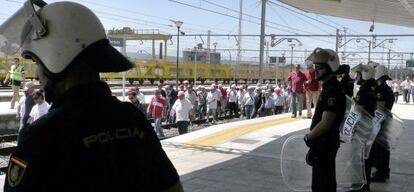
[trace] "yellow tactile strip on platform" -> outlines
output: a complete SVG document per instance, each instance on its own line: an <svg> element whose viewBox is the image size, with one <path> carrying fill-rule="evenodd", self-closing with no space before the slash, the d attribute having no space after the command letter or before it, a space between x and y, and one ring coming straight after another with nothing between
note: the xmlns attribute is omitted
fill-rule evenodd
<svg viewBox="0 0 414 192"><path fill-rule="evenodd" d="M301 119L297 118L283 117L285 118L281 118L270 120L265 121L258 123L254 123L241 126L237 127L230 128L225 130L214 133L192 140L185 142L185 144L194 145L208 146L212 146L224 143L230 140L237 138L241 136L257 130L283 124L292 122L300 120Z"/></svg>

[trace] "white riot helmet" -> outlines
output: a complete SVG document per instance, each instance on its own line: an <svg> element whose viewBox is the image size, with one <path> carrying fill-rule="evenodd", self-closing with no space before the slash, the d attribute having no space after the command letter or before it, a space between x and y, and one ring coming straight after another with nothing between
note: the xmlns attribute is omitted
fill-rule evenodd
<svg viewBox="0 0 414 192"><path fill-rule="evenodd" d="M363 65L362 68L362 73L361 71L362 77L362 79L365 80L374 79L375 73L375 69L372 67L368 65Z"/></svg>
<svg viewBox="0 0 414 192"><path fill-rule="evenodd" d="M339 68L340 64L339 58L336 52L330 49L328 49L316 48L312 53L306 60L307 60L307 62L311 61L315 64L327 64L330 68L332 72L336 72Z"/></svg>
<svg viewBox="0 0 414 192"><path fill-rule="evenodd" d="M380 66L380 64L376 62L370 61L369 63L368 61L368 66L370 66L374 68L375 70L376 68L376 67Z"/></svg>
<svg viewBox="0 0 414 192"><path fill-rule="evenodd" d="M95 14L87 8L79 4L72 2L59 2L48 4L40 0L28 0L21 9L0 26L0 47L3 52L9 53L16 53L20 47L24 58L30 58L39 62L53 75L62 73L76 59L83 54L87 54L88 58L92 61L87 64L94 64L91 69L101 72L117 72L124 71L131 68L133 64L114 48L109 44L103 26ZM4 47L13 47L13 49L8 49Z"/></svg>
<svg viewBox="0 0 414 192"><path fill-rule="evenodd" d="M377 80L384 76L387 76L389 79L388 69L384 66L380 65L376 67L375 72L375 80Z"/></svg>

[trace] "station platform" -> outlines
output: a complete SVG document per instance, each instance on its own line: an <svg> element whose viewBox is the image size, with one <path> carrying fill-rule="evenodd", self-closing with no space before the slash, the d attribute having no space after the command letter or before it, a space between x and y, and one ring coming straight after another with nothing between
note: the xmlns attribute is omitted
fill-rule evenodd
<svg viewBox="0 0 414 192"><path fill-rule="evenodd" d="M161 141L164 149L178 171L185 190L193 192L215 192L219 191L236 192L249 192L253 191L268 192L286 192L291 191L283 182L280 165L280 158L283 142L290 136L294 134L307 134L311 119L290 118L290 114L278 115L215 125L183 135ZM385 183L371 183L371 192L407 192L414 191L414 139L414 104L395 104L393 112L403 120L406 128L403 133L396 148L391 152L390 179ZM0 191L4 181L4 174L0 178Z"/></svg>
<svg viewBox="0 0 414 192"><path fill-rule="evenodd" d="M287 114L212 126L213 127L162 141L164 149L179 172L185 191L209 192L224 191L250 192L255 191L283 192L292 191L283 183L280 167L280 156L283 143L291 134L307 134L311 119L290 118ZM396 104L393 111L403 119L406 127L396 149L391 152L390 179L385 183L371 183L371 192L403 192L414 191L414 151L412 147L414 143L414 105Z"/></svg>

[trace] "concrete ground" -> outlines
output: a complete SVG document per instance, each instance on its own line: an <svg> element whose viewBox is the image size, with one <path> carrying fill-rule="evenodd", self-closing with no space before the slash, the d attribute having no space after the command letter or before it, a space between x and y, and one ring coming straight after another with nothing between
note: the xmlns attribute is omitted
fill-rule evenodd
<svg viewBox="0 0 414 192"><path fill-rule="evenodd" d="M287 137L293 134L307 133L307 130L295 130L299 127L305 127L309 125L310 120L302 120L294 122L288 122L283 124L262 129L258 129L241 135L231 136L223 136L227 138L219 140L206 137L202 140L190 141L186 138L183 138L181 144L178 137L171 139L172 143L164 142L164 148L176 167L181 177L182 182L186 191L208 192L225 191L234 191L241 192L259 191L263 192L268 191L284 192L291 191L284 182L282 178L280 164L280 154L283 143ZM391 153L391 171L390 179L385 183L371 183L371 191L376 192L405 192L414 191L414 139L414 105L397 104L394 108L393 112L403 119L406 128L401 137L397 147ZM201 143L205 145L197 150L197 145L191 146L188 144ZM220 134L213 133L214 138L220 137Z"/></svg>
<svg viewBox="0 0 414 192"><path fill-rule="evenodd" d="M287 187L282 178L280 164L281 149L284 141L292 134L301 134L306 133L306 129L310 124L310 119L288 119L289 114L275 116L212 126L192 133L162 141L165 150L179 172L185 191L198 192L212 192L223 191L230 192L234 191L241 192L259 191L263 192L270 191L282 192L293 191ZM414 191L414 139L414 105L400 104L394 106L393 112L403 120L406 128L403 133L396 148L391 153L391 172L390 179L385 183L373 183L370 191L379 192L409 192ZM0 182L4 180L4 176L0 176Z"/></svg>

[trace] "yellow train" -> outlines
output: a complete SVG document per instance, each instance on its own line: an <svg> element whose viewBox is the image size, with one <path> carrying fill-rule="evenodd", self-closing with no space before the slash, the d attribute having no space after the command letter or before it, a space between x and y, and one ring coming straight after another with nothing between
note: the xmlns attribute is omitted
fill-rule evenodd
<svg viewBox="0 0 414 192"><path fill-rule="evenodd" d="M234 80L237 82L241 80L254 82L258 81L258 65L246 65L244 64L235 66L223 64L197 64L197 81L201 81L203 84L205 80L229 82ZM137 81L141 84L146 80L151 82L158 81L163 82L167 80L175 80L176 76L176 63L172 62L156 60L139 60L135 62L135 67L125 73L126 78L131 84L135 81ZM264 80L274 81L278 79L285 79L291 69L288 67L278 67L273 66L264 68ZM179 63L179 80L181 81L186 80L193 81L196 67L194 63ZM11 58L6 62L5 58L0 58L0 76L1 84L6 76L11 64ZM29 60L22 60L23 65L25 65L26 74L26 78L31 79L35 78L35 64ZM101 78L105 80L116 79L122 79L122 73L101 73Z"/></svg>

